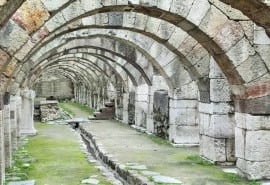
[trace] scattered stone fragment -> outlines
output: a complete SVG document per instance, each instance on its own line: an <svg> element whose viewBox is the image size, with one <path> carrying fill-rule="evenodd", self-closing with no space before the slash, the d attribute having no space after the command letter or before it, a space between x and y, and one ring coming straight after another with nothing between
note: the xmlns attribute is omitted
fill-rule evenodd
<svg viewBox="0 0 270 185"><path fill-rule="evenodd" d="M236 168L226 168L222 170L226 173L230 173L237 174L237 172Z"/></svg>
<svg viewBox="0 0 270 185"><path fill-rule="evenodd" d="M154 176L152 177L154 182L158 183L173 184L182 184L182 182L178 180L171 177L158 175L156 176Z"/></svg>
<svg viewBox="0 0 270 185"><path fill-rule="evenodd" d="M28 163L26 163L22 165L24 168L29 168L30 166L30 164Z"/></svg>
<svg viewBox="0 0 270 185"><path fill-rule="evenodd" d="M27 181L21 181L13 182L9 182L8 185L35 185L35 180L29 180Z"/></svg>
<svg viewBox="0 0 270 185"><path fill-rule="evenodd" d="M95 185L99 184L99 180L92 178L87 179L82 180L81 184L82 183L83 184L91 184Z"/></svg>
<svg viewBox="0 0 270 185"><path fill-rule="evenodd" d="M135 170L147 170L147 167L145 165L141 165L133 163L127 163L127 168Z"/></svg>
<svg viewBox="0 0 270 185"><path fill-rule="evenodd" d="M141 173L146 176L156 176L160 175L160 173L151 171L142 171Z"/></svg>

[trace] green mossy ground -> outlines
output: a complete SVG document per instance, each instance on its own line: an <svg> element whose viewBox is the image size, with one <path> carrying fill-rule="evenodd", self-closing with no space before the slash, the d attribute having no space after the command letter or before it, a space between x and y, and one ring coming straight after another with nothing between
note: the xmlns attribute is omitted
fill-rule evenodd
<svg viewBox="0 0 270 185"><path fill-rule="evenodd" d="M27 150L30 156L36 159L36 161L32 163L29 168L23 169L23 173L27 174L27 179L36 179L36 185L77 185L81 184L80 182L84 179L90 178L90 176L97 175L96 179L100 180L100 184L105 185L111 184L104 178L99 170L95 168L95 164L88 162L84 153L80 150L79 142L77 137L67 126L61 125L51 125L39 123L36 123L35 126L39 133L34 137L29 138L29 143L25 146L25 150ZM21 167L21 162L16 159L16 166Z"/></svg>
<svg viewBox="0 0 270 185"><path fill-rule="evenodd" d="M92 109L89 107L76 102L69 101L67 102L60 102L59 105L61 108L69 114L73 116L76 116L74 112L68 107L72 106L75 107L81 110L81 111L86 113L90 115L93 115L93 109Z"/></svg>

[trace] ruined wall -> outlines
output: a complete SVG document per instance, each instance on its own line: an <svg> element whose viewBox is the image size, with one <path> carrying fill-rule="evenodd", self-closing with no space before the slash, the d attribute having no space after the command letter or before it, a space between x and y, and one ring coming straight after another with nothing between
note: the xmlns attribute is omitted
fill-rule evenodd
<svg viewBox="0 0 270 185"><path fill-rule="evenodd" d="M37 95L37 97L42 97L47 98L51 96L52 96L59 100L70 99L74 97L73 90L73 85L71 81L66 79L57 79L55 80L47 81L43 81L39 82L36 84L34 89Z"/></svg>

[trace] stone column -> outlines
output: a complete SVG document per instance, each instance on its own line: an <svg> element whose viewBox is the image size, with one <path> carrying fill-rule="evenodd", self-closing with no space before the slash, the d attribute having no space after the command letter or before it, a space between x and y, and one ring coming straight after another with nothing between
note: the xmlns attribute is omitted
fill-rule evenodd
<svg viewBox="0 0 270 185"><path fill-rule="evenodd" d="M200 155L205 158L215 163L226 165L231 165L235 163L235 146L234 129L235 125L234 120L233 109L231 105L231 101L230 97L231 93L229 85L223 74L213 59L211 59L210 64L210 68L209 83L207 80L205 83L205 89L209 88L209 92L200 90L200 101L199 105L200 121Z"/></svg>
<svg viewBox="0 0 270 185"><path fill-rule="evenodd" d="M169 107L169 117L170 127L169 140L173 143L177 145L190 146L194 146L199 145L199 130L198 121L199 123L197 106L198 104L198 100L186 99L181 99L180 97L174 96L170 98Z"/></svg>
<svg viewBox="0 0 270 185"><path fill-rule="evenodd" d="M5 153L4 146L5 148L4 139L4 132L3 115L3 110L0 110L0 184L2 185L4 184L5 174Z"/></svg>
<svg viewBox="0 0 270 185"><path fill-rule="evenodd" d="M135 125L139 127L145 128L146 129L147 122L147 118L149 103L149 99L148 101L149 95L148 96L149 89L147 84L144 84L136 87L135 102Z"/></svg>
<svg viewBox="0 0 270 185"><path fill-rule="evenodd" d="M149 86L148 89L148 111L146 117L147 115L146 122L146 128L148 133L154 133L154 121L153 117L154 115L153 111L154 103L154 90L153 86Z"/></svg>
<svg viewBox="0 0 270 185"><path fill-rule="evenodd" d="M128 111L129 97L129 93L124 93L122 94L123 102L123 117L122 122L126 124L128 124Z"/></svg>
<svg viewBox="0 0 270 185"><path fill-rule="evenodd" d="M17 96L16 103L16 109L18 110L16 110L17 126L17 135L18 133L17 137L19 137L16 139L19 139L21 131L20 133L20 127L22 123L22 98L19 96Z"/></svg>
<svg viewBox="0 0 270 185"><path fill-rule="evenodd" d="M10 104L10 116L11 132L11 137L12 149L13 151L17 149L18 136L19 134L18 135L18 130L17 113L17 105L18 97L12 96L11 95Z"/></svg>
<svg viewBox="0 0 270 185"><path fill-rule="evenodd" d="M270 179L270 120L270 116L257 115L253 115L244 113L236 113L235 116L236 123L237 125L235 129L235 143L237 162L237 166L239 173L248 178L249 179Z"/></svg>
<svg viewBox="0 0 270 185"><path fill-rule="evenodd" d="M5 152L5 168L7 168L11 167L12 156L12 152L11 133L10 114L10 105L4 105L3 117L4 131L4 138L5 148L4 146Z"/></svg>
<svg viewBox="0 0 270 185"><path fill-rule="evenodd" d="M36 133L36 131L34 127L34 122L33 118L34 112L34 104L35 92L31 90L23 90L21 91L22 101L22 121L20 127L20 134L23 135L35 135Z"/></svg>

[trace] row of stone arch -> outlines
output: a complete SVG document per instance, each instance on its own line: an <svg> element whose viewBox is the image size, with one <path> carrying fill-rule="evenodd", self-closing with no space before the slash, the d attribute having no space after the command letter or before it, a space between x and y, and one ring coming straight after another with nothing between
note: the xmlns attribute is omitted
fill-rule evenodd
<svg viewBox="0 0 270 185"><path fill-rule="evenodd" d="M252 169L255 164L260 169L270 162L270 156L256 154L250 155L246 153L254 153L257 146L259 153L265 153L266 145L258 141L262 138L269 139L269 133L261 134L269 118L269 59L266 51L270 50L269 27L269 19L261 17L269 12L268 4L262 1L250 0L244 2L209 0L169 0L163 1L147 0L143 1L135 0L102 0L68 1L54 2L46 0L35 1L29 0L8 20L10 16L23 1L17 1L6 16L0 19L2 26L0 36L1 72L1 93L9 92L14 95L20 95L19 89L31 89L35 83L41 76L60 74L70 79L74 83L76 100L96 108L100 107L108 97L106 90L115 93L109 98L115 98L117 113L116 117L126 123L130 122L146 128L150 132L156 133L155 123L161 120L156 120L154 114L165 114L165 121L169 128L166 132L170 140L179 144L200 144L202 156L219 163L235 162L237 157L237 165L241 172L249 178L269 178L270 174L264 171L258 172ZM168 107L167 112L160 112L154 98L167 97ZM26 18L29 13L26 9L34 7L40 17ZM249 135L256 139L252 142ZM221 2L232 5L235 9ZM7 7L11 6L8 0ZM263 27L258 27L254 22Z"/></svg>

